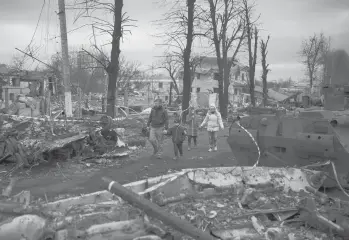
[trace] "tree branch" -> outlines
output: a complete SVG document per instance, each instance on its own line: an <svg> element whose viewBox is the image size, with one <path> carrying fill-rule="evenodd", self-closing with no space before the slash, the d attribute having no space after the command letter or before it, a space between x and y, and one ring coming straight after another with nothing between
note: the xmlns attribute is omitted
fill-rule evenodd
<svg viewBox="0 0 349 240"><path fill-rule="evenodd" d="M83 51L93 58L94 59L106 70L107 69L107 65L97 58L92 54L86 50L84 49L81 50Z"/></svg>

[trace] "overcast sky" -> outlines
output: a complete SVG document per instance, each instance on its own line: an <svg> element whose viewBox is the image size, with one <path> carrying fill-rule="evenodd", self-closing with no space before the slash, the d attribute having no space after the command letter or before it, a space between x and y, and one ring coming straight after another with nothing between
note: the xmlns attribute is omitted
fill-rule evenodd
<svg viewBox="0 0 349 240"><path fill-rule="evenodd" d="M327 36L331 36L332 47L349 50L349 0L258 0L256 12L261 14L260 20L263 28L262 37L271 34L268 59L272 70L268 79L289 78L298 79L303 78L304 72L297 53L299 50L302 39L316 32L323 31ZM31 41L44 0L0 0L0 26L2 33L0 43L0 63L10 63L12 56L20 54L14 48L25 49ZM127 36L121 47L122 52L128 59L137 60L148 66L159 58L155 57L161 55L162 49L155 44L157 40L153 36L155 28L152 21L160 18L164 10L154 3L154 0L124 0L124 9L133 19L137 20L137 27L132 29L132 35ZM50 54L60 51L59 30L57 11L58 7L57 0L46 0L40 22L32 44L40 48L39 55L43 61L49 61ZM69 33L68 40L71 48L78 49L83 46L88 47L91 40L91 28L83 28ZM85 22L81 20L76 23L72 22L78 10L67 10L67 18L68 31L80 26ZM99 43L107 41L101 37L97 39ZM240 55L241 61L245 61L246 56ZM66 0L67 5L75 0ZM32 67L38 64L33 62Z"/></svg>

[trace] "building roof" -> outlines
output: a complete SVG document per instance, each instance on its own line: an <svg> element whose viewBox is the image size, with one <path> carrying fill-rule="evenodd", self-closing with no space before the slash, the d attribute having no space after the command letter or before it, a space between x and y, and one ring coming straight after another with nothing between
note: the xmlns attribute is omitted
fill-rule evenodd
<svg viewBox="0 0 349 240"><path fill-rule="evenodd" d="M203 65L208 65L217 66L217 57L211 57L205 56L201 56L200 59L200 64ZM234 60L234 64L236 64L239 62L235 61ZM228 60L232 59L232 57L228 57Z"/></svg>
<svg viewBox="0 0 349 240"><path fill-rule="evenodd" d="M209 74L217 71L218 70L217 57L204 56L200 56L198 62L199 60L199 63L195 70L195 73L204 74ZM237 65L241 67L246 67L242 65L239 62L235 60L233 65ZM228 60L232 59L232 57L228 57ZM183 69L182 69L178 72L183 72Z"/></svg>
<svg viewBox="0 0 349 240"><path fill-rule="evenodd" d="M160 78L156 79L132 79L128 81L133 82L137 82L150 83L154 82L152 83L167 82L172 82L173 80L169 78L165 78L159 79ZM176 80L176 82L181 82L178 80Z"/></svg>
<svg viewBox="0 0 349 240"><path fill-rule="evenodd" d="M274 89L268 89L268 97L271 99L275 100L279 102L281 102L290 97L286 95L273 90ZM262 93L263 92L263 88L259 86L255 86L255 91L258 92Z"/></svg>

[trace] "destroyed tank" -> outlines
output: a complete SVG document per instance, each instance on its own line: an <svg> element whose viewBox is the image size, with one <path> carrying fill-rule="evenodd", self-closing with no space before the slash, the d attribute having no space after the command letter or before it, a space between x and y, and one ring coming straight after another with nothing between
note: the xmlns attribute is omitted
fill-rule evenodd
<svg viewBox="0 0 349 240"><path fill-rule="evenodd" d="M318 170L326 171L330 176L324 184L325 187L333 187L338 186L338 180L343 186L348 187L349 179L349 112L348 108L349 98L349 87L348 83L349 75L349 57L344 51L335 51L329 58L331 69L327 69L327 78L322 87L323 101L323 108L305 106L305 108L288 115L282 111L250 113L250 115L242 118L230 126L229 133L227 141L239 165L252 166L258 161L258 166L281 167L287 167L313 165ZM303 104L307 105L309 101L304 101Z"/></svg>

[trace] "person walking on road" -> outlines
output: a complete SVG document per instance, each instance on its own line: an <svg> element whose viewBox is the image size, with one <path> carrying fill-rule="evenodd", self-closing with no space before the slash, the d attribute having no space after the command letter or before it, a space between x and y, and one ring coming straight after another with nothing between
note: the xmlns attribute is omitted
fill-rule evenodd
<svg viewBox="0 0 349 240"><path fill-rule="evenodd" d="M188 128L187 132L188 140L188 151L192 150L191 149L191 140L193 140L194 146L195 147L197 146L198 128L199 126L198 121L198 117L193 106L192 105L189 109L189 112L187 116L187 124L189 125Z"/></svg>
<svg viewBox="0 0 349 240"><path fill-rule="evenodd" d="M207 128L209 139L209 152L213 151L217 151L217 134L219 130L220 129L224 129L224 127L221 115L216 108L215 105L210 105L209 111L208 112L204 120L200 126L200 128L207 124Z"/></svg>
<svg viewBox="0 0 349 240"><path fill-rule="evenodd" d="M168 129L168 124L169 124L167 111L163 106L162 100L157 98L154 102L155 106L151 109L151 113L150 113L147 125L150 131L149 136L149 140L152 145L154 150L153 155L160 159L162 154L163 149L164 131Z"/></svg>
<svg viewBox="0 0 349 240"><path fill-rule="evenodd" d="M175 156L173 159L178 161L179 157L183 157L183 143L185 139L187 133L185 127L182 126L179 119L176 119L175 122L174 126L170 128L166 131L167 130L164 130L164 134L166 134L172 136L172 140L174 148L174 152Z"/></svg>

